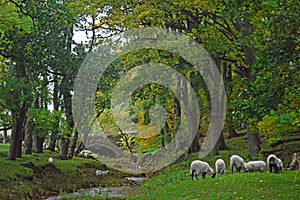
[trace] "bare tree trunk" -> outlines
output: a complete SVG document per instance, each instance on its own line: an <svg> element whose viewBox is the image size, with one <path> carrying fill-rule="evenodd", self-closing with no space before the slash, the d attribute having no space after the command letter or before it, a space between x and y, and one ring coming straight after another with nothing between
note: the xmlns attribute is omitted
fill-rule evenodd
<svg viewBox="0 0 300 200"><path fill-rule="evenodd" d="M191 103L188 102L191 101L195 103L198 103L198 101L194 99L191 99L189 100L188 90L186 80L181 80L182 82L182 89L183 93L182 94L182 98L184 105L186 112L187 110L188 115L186 116L187 118L189 130L189 137L193 136L196 131L199 131L194 129L193 127L198 127L198 123L197 126L194 126L197 121L197 119L200 117L195 115L198 113L192 111L193 108L190 107ZM189 146L188 151L189 154L195 152L199 152L200 150L199 139L199 135L197 132L196 135L194 138L190 138L192 139L192 144Z"/></svg>
<svg viewBox="0 0 300 200"><path fill-rule="evenodd" d="M25 114L26 111L23 104L19 112L17 111L12 111L12 130L10 142L9 150L7 158L10 160L14 160L17 158L21 158L22 156L22 142L24 126L25 117L26 113Z"/></svg>
<svg viewBox="0 0 300 200"><path fill-rule="evenodd" d="M58 157L62 160L66 160L68 159L68 155L69 141L68 139L62 138L61 141L60 156Z"/></svg>
<svg viewBox="0 0 300 200"><path fill-rule="evenodd" d="M232 125L232 120L230 120L229 125L228 129L229 127L229 134L228 139L231 138L237 137L238 135L234 128L233 123Z"/></svg>
<svg viewBox="0 0 300 200"><path fill-rule="evenodd" d="M211 152L212 155L218 155L220 150L227 150L228 148L225 142L223 132L223 130L220 134L220 135L217 134L218 128L213 125L212 130L213 135L216 135L213 137L215 137L219 136L218 140L213 148ZM222 66L221 60L218 55L217 57L213 58L214 62L216 66L219 70L223 77L223 80L225 80L225 88L227 87L226 76L227 68L226 64L223 64ZM222 104L220 105L224 105L226 103L225 100L225 93L220 93L220 89L217 83L214 84L216 84L214 88L215 91L211 94L211 98L218 98L218 101L216 101ZM217 111L217 115L220 117L223 112L226 112L223 107L224 106L220 106L219 110Z"/></svg>
<svg viewBox="0 0 300 200"><path fill-rule="evenodd" d="M28 118L26 122L25 130L24 147L24 153L26 154L30 154L31 156L32 152L33 136L33 119L29 117Z"/></svg>
<svg viewBox="0 0 300 200"><path fill-rule="evenodd" d="M33 138L33 134L34 128L33 121L32 117L28 116L26 121L25 128L24 133L25 131L24 142L24 153L26 154L30 154L31 156L32 152ZM38 100L37 93L35 90L34 95L34 96L31 107L34 108L38 108Z"/></svg>
<svg viewBox="0 0 300 200"><path fill-rule="evenodd" d="M3 143L4 144L6 144L8 140L7 141L8 134L7 133L7 129L4 129L3 134L4 134Z"/></svg>
<svg viewBox="0 0 300 200"><path fill-rule="evenodd" d="M223 131L220 136L217 145L218 143L219 149L220 150L228 150L228 148L224 139Z"/></svg>
<svg viewBox="0 0 300 200"><path fill-rule="evenodd" d="M44 144L45 137L35 136L33 138L34 149L35 153L43 153L43 142Z"/></svg>
<svg viewBox="0 0 300 200"><path fill-rule="evenodd" d="M52 131L51 132L49 143L48 149L51 151L55 151L55 147L58 135L59 130L58 129L59 125L59 121L58 116L54 116L56 117L55 122L56 124L54 126ZM53 96L53 100L54 112L59 110L59 89L58 78L56 74L54 74L54 83Z"/></svg>
<svg viewBox="0 0 300 200"><path fill-rule="evenodd" d="M72 108L72 96L70 90L69 76L65 76L62 82L62 92L64 103L64 109L66 117L67 125L67 135L62 138L61 141L60 159L64 160L67 159L68 159L68 151L69 147L70 139L72 136L73 131L74 133L75 124L73 119ZM73 141L73 142L77 143L77 139L76 137ZM72 155L74 153L73 151Z"/></svg>
<svg viewBox="0 0 300 200"><path fill-rule="evenodd" d="M247 139L248 145L249 155L251 159L257 156L261 149L260 148L260 144L259 137L257 133L251 133L249 126L249 124L245 124L247 133Z"/></svg>

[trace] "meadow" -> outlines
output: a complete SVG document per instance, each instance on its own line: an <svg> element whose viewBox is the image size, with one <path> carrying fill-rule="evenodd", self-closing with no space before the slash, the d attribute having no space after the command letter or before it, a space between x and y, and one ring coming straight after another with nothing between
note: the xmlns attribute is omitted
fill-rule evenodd
<svg viewBox="0 0 300 200"><path fill-rule="evenodd" d="M146 179L138 186L126 193L121 197L110 197L106 195L102 196L92 196L86 197L79 195L70 197L63 195L60 199L126 199L130 200L137 199L149 200L154 199L220 199L287 199L293 200L299 199L300 193L300 171L289 171L285 170L277 174L271 173L267 169L265 172L243 173L231 173L229 166L229 159L231 155L238 154L245 158L245 162L250 160L247 156L246 140L245 136L226 140L229 150L220 151L218 156L208 156L200 159L207 162L214 168L214 162L219 158L225 159L226 165L226 173L223 175L218 175L213 179L208 176L203 180L200 175L199 180L192 181L189 172L190 163L194 160L199 159L198 154L184 155L181 160L159 171L147 175ZM65 194L76 191L80 191L84 188L99 187L115 187L129 185L123 178L129 175L123 172L110 169L109 175L101 178L95 176L95 170L100 169L105 170L106 166L98 161L79 157L75 157L71 160L63 161L58 159L58 152L53 152L45 150L43 154L24 155L23 158L19 158L15 161L9 161L6 157L8 145L0 144L0 199L42 199L52 195ZM298 147L297 143L283 144L291 151ZM288 163L289 157L283 157L285 167ZM53 157L55 162L51 163L48 162L48 157ZM264 144L264 151L269 151L268 145ZM264 159L263 155L259 155L256 159ZM283 147L279 146L276 148L280 149Z"/></svg>

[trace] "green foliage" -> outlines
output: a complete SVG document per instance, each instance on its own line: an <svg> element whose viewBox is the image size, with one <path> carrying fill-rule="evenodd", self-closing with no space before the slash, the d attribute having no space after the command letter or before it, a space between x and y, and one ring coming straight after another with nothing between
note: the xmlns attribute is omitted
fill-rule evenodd
<svg viewBox="0 0 300 200"><path fill-rule="evenodd" d="M273 143L279 140L284 136L290 134L291 132L295 132L299 130L300 128L300 110L297 110L297 112L285 113L278 113L274 111L271 112L270 115L266 115L258 124L258 130L264 135L265 135L267 140L271 143Z"/></svg>

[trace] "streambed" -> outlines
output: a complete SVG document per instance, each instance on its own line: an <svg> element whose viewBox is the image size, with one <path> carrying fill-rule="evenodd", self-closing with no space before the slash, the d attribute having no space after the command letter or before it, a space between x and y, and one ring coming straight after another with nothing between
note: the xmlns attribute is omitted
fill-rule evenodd
<svg viewBox="0 0 300 200"><path fill-rule="evenodd" d="M144 180L144 178L138 177L125 177L126 180L130 181L135 182L134 186L125 186L115 187L111 187L105 188L107 187L101 187L97 188L97 187L85 189L80 189L79 191L71 193L66 193L60 194L56 196L52 196L45 199L47 200L51 200L68 199L72 199L72 197L77 198L81 198L88 196L98 196L121 197L126 196L132 194L132 193L137 185Z"/></svg>

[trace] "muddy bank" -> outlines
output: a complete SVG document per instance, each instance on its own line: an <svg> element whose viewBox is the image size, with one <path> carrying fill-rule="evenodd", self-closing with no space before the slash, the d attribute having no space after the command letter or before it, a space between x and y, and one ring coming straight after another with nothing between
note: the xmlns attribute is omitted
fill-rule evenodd
<svg viewBox="0 0 300 200"><path fill-rule="evenodd" d="M78 166L75 171L69 172L62 172L52 163L41 166L36 166L34 163L30 162L21 165L33 170L33 176L17 176L17 178L6 180L0 180L0 186L1 190L0 195L0 199L45 199L51 196L55 196L61 193L71 193L80 191L83 188L105 188L128 187L136 186L138 183L134 181L128 180L125 178L133 175L124 172L108 169L104 164L90 164L90 163ZM96 170L109 170L109 173L104 176L96 176Z"/></svg>

